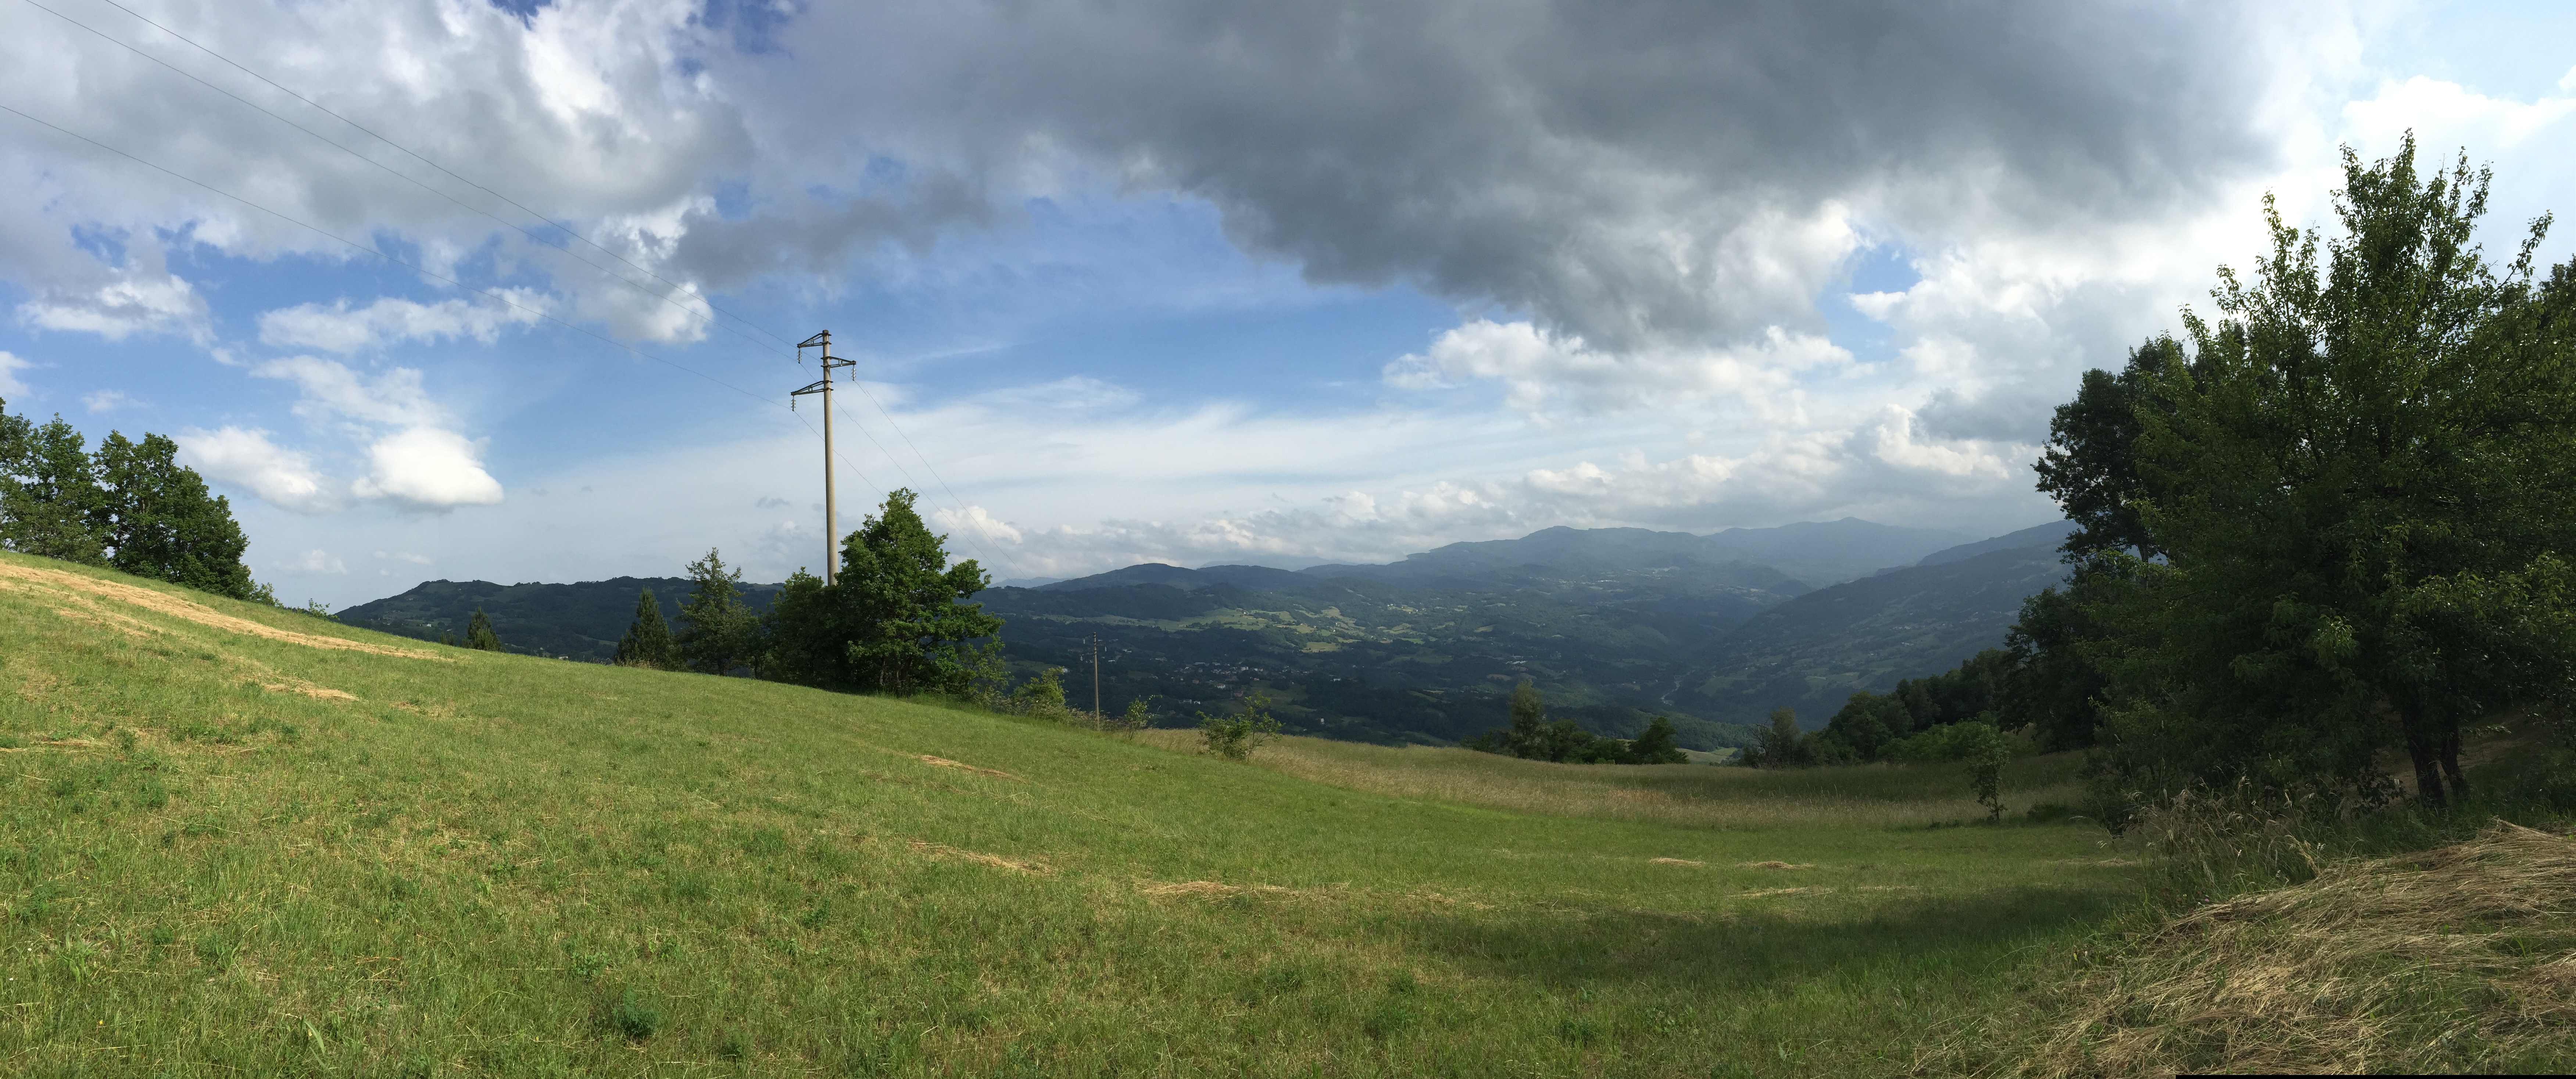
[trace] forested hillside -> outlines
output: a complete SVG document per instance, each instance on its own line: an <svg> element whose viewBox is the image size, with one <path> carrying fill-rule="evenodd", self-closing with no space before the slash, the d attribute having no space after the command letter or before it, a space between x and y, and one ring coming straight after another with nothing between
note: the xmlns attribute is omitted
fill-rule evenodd
<svg viewBox="0 0 2576 1079"><path fill-rule="evenodd" d="M1946 670L1982 650L2002 645L2026 598L2065 579L2068 571L2057 548L2071 526L2059 522L1926 556L1921 565L1892 570L1802 595L1759 614L1697 654L1672 701L1692 714L1720 722L1753 724L1781 705L1794 708L1804 726L1817 727L1855 692L1891 690L1898 681Z"/></svg>
<svg viewBox="0 0 2576 1079"><path fill-rule="evenodd" d="M607 663L633 617L640 590L651 589L666 619L677 620L692 583L686 578L622 578L566 584L429 581L395 596L341 610L337 617L350 624L423 640L463 634L473 611L483 609L508 652ZM763 608L780 585L742 585L747 603Z"/></svg>

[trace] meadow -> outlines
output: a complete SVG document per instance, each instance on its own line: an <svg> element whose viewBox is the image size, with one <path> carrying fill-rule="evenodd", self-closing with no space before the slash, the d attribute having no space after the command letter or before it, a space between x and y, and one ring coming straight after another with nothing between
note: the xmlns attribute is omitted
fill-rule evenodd
<svg viewBox="0 0 2576 1079"><path fill-rule="evenodd" d="M2071 761L2026 758L2007 776L2005 824L1989 826L1955 770L1930 765L1770 773L1721 766L1560 766L1470 753L1283 740L1241 765L1201 755L1176 731L1116 737L971 709L446 648L62 563L0 553L0 1005L0 1069L16 1074L1707 1075L1909 1072L1921 1049L2024 1002L2035 956L2061 951L2138 895L2137 868L2095 826L2019 811L2071 798Z"/></svg>

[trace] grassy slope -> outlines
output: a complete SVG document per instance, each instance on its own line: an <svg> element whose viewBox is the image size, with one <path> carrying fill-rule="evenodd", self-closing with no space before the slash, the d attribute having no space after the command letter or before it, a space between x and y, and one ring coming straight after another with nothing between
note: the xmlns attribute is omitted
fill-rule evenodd
<svg viewBox="0 0 2576 1079"><path fill-rule="evenodd" d="M1904 1070L1914 1041L2008 998L2000 977L2027 945L2072 937L2135 886L2082 826L1922 828L1926 817L1965 817L1950 786L1901 769L1804 780L1795 792L1733 769L1587 770L1439 751L1292 745L1254 768L1012 719L779 686L443 649L195 595L206 607L293 631L419 649L428 659L328 650L209 627L25 574L61 564L0 554L0 734L10 782L0 790L0 1071L162 1074L670 1071L854 1074L1709 1074Z"/></svg>

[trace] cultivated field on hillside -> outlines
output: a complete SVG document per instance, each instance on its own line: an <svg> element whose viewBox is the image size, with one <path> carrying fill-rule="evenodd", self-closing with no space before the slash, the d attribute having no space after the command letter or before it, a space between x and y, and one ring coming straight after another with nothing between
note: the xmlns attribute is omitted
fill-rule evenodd
<svg viewBox="0 0 2576 1079"><path fill-rule="evenodd" d="M20 1074L819 1074L1688 1075L1901 1072L1918 1046L2014 1000L2015 970L2136 894L2134 870L2082 823L1986 824L1952 773L1887 768L1776 775L1702 766L1625 769L1534 764L1451 751L1287 742L1233 765L1155 739L1124 740L990 714L741 681L447 649L40 559L0 554L0 978L0 1068ZM2020 762L2008 804L2065 800L2065 762Z"/></svg>

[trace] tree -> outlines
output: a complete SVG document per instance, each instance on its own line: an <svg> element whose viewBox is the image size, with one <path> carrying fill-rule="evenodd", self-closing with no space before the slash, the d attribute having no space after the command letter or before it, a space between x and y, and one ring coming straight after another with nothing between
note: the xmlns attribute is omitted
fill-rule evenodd
<svg viewBox="0 0 2576 1079"><path fill-rule="evenodd" d="M1245 699L1243 710L1233 715L1199 713L1199 725L1206 751L1229 760L1244 761L1262 744L1278 736L1282 725L1268 711L1271 702L1265 693L1254 692Z"/></svg>
<svg viewBox="0 0 2576 1079"><path fill-rule="evenodd" d="M2182 361L2182 346L2168 335L2153 338L2129 353L2127 365L2117 375L2098 369L2084 373L2076 399L2055 409L2048 443L2034 469L2039 476L2038 489L2053 496L2076 528L2060 548L2073 559L2089 559L2104 552L2126 550L2151 559L2162 553L2141 517L2140 506L2152 496L2136 459L2136 443L2142 428L2139 410L2168 411L2156 392L2155 372Z"/></svg>
<svg viewBox="0 0 2576 1079"><path fill-rule="evenodd" d="M98 447L94 468L102 497L92 510L95 527L110 549L109 564L123 571L238 599L259 599L262 593L241 560L249 542L229 511L228 499L213 495L195 470L176 464L177 445L164 435L149 434L138 444L113 431Z"/></svg>
<svg viewBox="0 0 2576 1079"><path fill-rule="evenodd" d="M679 658L685 668L721 676L750 663L756 619L750 608L740 600L741 570L724 566L718 550L712 547L705 557L686 566L695 589L680 607L683 624L675 639Z"/></svg>
<svg viewBox="0 0 2576 1079"><path fill-rule="evenodd" d="M2110 643L2107 629L2086 613L2086 596L2111 583L2104 570L2081 568L2063 590L2053 586L2025 599L2017 620L2007 633L2005 652L2012 666L1996 705L2006 728L2034 727L2041 745L2048 750L2080 749L2093 744L2100 697L2110 684L2089 654Z"/></svg>
<svg viewBox="0 0 2576 1079"><path fill-rule="evenodd" d="M6 415L5 401L0 401L0 547L21 553L91 564L105 564L106 540L98 525L103 499L83 437L58 416L40 427L27 418Z"/></svg>
<svg viewBox="0 0 2576 1079"><path fill-rule="evenodd" d="M463 642L464 647L471 649L497 652L502 650L502 643L486 613L478 606L472 614Z"/></svg>
<svg viewBox="0 0 2576 1079"><path fill-rule="evenodd" d="M828 688L905 694L923 691L963 694L986 654L972 642L995 637L1003 622L965 599L989 585L989 576L971 559L950 564L943 536L931 534L914 508L915 493L900 489L890 493L879 514L869 516L842 544L842 568L830 586L799 570L774 600L762 626L762 676Z"/></svg>
<svg viewBox="0 0 2576 1079"><path fill-rule="evenodd" d="M2347 149L2336 237L2286 226L2267 199L2272 245L2249 282L2222 266L2213 323L2186 312L2192 354L2165 353L2144 369L2134 448L2143 544L2100 558L2111 574L2083 611L2112 630L2100 664L2111 685L2100 718L2106 770L2150 792L2242 777L2273 787L2319 783L2371 792L2386 785L2375 758L2393 743L2410 757L2420 798L2436 806L2465 792L2457 761L2462 725L2512 704L2570 694L2576 655L2557 634L2568 616L2553 600L2576 590L2564 553L2576 520L2576 294L2565 266L2535 289L2531 261L2549 220L2535 220L2516 260L2499 276L2471 241L2491 177L2466 164L2419 176L2411 135L2395 157L2365 165Z"/></svg>
<svg viewBox="0 0 2576 1079"><path fill-rule="evenodd" d="M1958 732L1965 736L1959 756L1969 763L1971 789L1980 804L1989 809L1990 822L1998 821L2005 807L2000 798L2002 771L2011 759L2011 744L1990 722L1971 722L1956 725Z"/></svg>
<svg viewBox="0 0 2576 1079"><path fill-rule="evenodd" d="M1548 756L1550 750L1543 699L1531 680L1523 679L1516 686L1508 702L1510 725L1503 739L1504 750L1513 756L1525 759L1555 759Z"/></svg>
<svg viewBox="0 0 2576 1079"><path fill-rule="evenodd" d="M1687 763L1689 756L1678 746L1678 731L1667 717L1657 715L1636 739L1627 743L1622 758L1622 763L1637 764L1674 764Z"/></svg>
<svg viewBox="0 0 2576 1079"><path fill-rule="evenodd" d="M663 670L682 670L678 649L656 600L648 588L640 591L637 608L632 623L617 645L612 662L621 666L637 666Z"/></svg>
<svg viewBox="0 0 2576 1079"><path fill-rule="evenodd" d="M1799 766L1809 763L1806 744L1797 724L1794 709L1784 706L1773 709L1768 726L1759 732L1759 766L1765 768L1781 768Z"/></svg>

